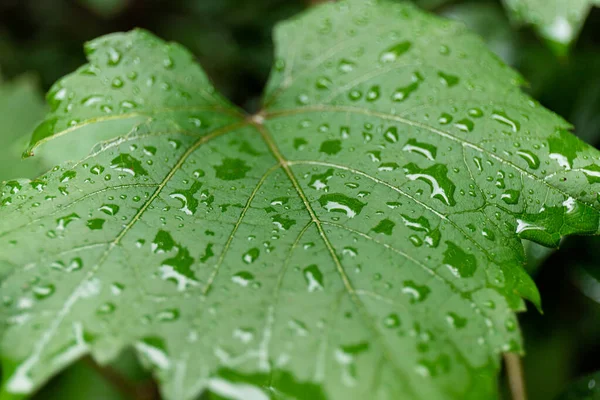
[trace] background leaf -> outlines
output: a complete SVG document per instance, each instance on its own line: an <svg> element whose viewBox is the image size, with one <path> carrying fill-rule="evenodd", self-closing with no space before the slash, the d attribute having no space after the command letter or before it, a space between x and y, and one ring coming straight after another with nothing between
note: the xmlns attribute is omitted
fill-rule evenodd
<svg viewBox="0 0 600 400"><path fill-rule="evenodd" d="M600 399L600 387L597 385L600 381L600 373L595 373L580 379L572 384L570 386L557 400L596 400Z"/></svg>
<svg viewBox="0 0 600 400"><path fill-rule="evenodd" d="M536 29L542 37L546 39L548 43L554 50L560 54L564 54L567 50L569 46L576 38L590 9L594 5L599 5L598 0L504 0L508 8L516 19L534 25Z"/></svg>
<svg viewBox="0 0 600 400"><path fill-rule="evenodd" d="M37 80L31 75L24 75L11 82L2 82L0 77L0 135L2 146L0 150L0 181L17 178L33 178L46 171L49 167L37 159L24 160L20 159L30 137L31 132L37 123L42 120L47 110L38 86Z"/></svg>

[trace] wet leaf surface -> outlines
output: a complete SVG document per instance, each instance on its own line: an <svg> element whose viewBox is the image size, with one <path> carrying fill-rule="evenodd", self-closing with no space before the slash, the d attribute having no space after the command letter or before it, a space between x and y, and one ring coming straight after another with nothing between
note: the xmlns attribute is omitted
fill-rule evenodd
<svg viewBox="0 0 600 400"><path fill-rule="evenodd" d="M523 239L555 247L564 235L597 233L598 222L599 153L567 132L569 125L520 92L520 77L486 50L482 42L460 25L428 15L408 5L355 1L320 6L276 28L276 60L260 113L247 117L216 93L188 51L141 30L99 38L86 46L89 63L57 83L47 96L53 110L34 133L30 150L42 153L46 145L63 138L78 142L92 135L105 138L90 154L76 163L66 163L34 181L14 180L2 186L0 202L0 267L2 306L3 397L33 391L50 377L87 352L101 363L114 359L123 349L133 347L146 365L154 370L166 399L191 399L203 391L230 398L334 398L495 399L499 353L523 349L514 312L524 308L523 297L540 306L538 291L524 270Z"/></svg>

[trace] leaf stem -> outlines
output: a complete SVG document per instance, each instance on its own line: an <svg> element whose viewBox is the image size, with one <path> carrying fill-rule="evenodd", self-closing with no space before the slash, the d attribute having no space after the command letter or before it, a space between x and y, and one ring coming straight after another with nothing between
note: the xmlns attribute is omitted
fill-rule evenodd
<svg viewBox="0 0 600 400"><path fill-rule="evenodd" d="M521 358L518 354L512 353L504 353L504 359L507 378L511 393L512 400L526 400L527 398Z"/></svg>

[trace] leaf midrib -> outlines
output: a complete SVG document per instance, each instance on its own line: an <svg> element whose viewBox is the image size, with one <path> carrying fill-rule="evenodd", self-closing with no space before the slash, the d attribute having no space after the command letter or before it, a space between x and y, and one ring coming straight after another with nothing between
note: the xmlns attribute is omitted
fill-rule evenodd
<svg viewBox="0 0 600 400"><path fill-rule="evenodd" d="M356 292L333 247L322 225L297 179L290 167L289 163L283 156L269 133L262 124L256 123L254 118L253 125L257 129L268 146L271 152L285 172L292 185L304 204L306 209L317 229L336 267L336 269L343 283L345 289L354 304L358 310L361 317L376 336L377 340L384 350L383 356L393 368L396 372L398 377L404 376L401 372L402 370L390 356L393 352L389 351L388 344L384 339L376 324L366 309L366 307ZM410 386L408 389L414 392Z"/></svg>
<svg viewBox="0 0 600 400"><path fill-rule="evenodd" d="M44 138L32 144L28 151L27 156L33 156L33 151L41 145L47 142L67 134L85 127L91 124L112 121L124 120L139 117L147 117L151 118L159 114L163 113L187 111L208 111L220 113L234 117L240 117L242 114L235 108L231 107L227 108L222 106L191 106L187 107L168 107L144 110L114 115L102 116L89 118L78 124L69 127Z"/></svg>

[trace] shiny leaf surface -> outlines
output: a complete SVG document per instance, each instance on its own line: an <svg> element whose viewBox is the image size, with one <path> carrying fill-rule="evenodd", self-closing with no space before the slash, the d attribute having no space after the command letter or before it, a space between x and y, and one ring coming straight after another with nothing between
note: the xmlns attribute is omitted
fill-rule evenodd
<svg viewBox="0 0 600 400"><path fill-rule="evenodd" d="M567 132L568 124L521 93L520 78L461 25L430 16L406 4L354 1L319 6L275 29L276 60L260 113L244 116L218 95L188 51L139 30L100 38L86 45L89 63L57 83L48 95L53 110L32 136L31 151L57 140L96 137L104 140L82 161L65 164L35 181L11 181L2 188L0 218L0 271L3 302L2 325L3 396L29 392L86 352L100 362L109 362L122 350L132 346L160 380L166 399L192 399L204 390L228 398L333 398L495 399L500 352L521 351L521 340L514 312L524 308L523 297L540 306L539 294L524 269L523 239L555 247L563 235L596 233L598 223L599 153Z"/></svg>

